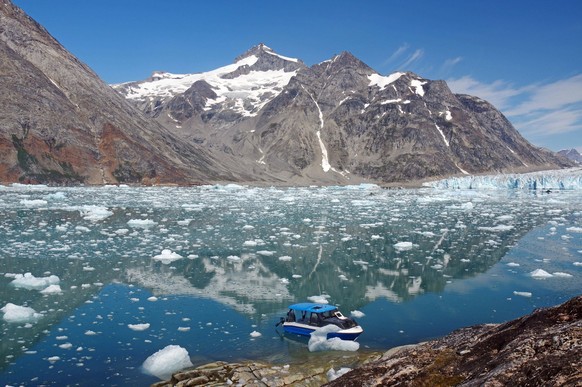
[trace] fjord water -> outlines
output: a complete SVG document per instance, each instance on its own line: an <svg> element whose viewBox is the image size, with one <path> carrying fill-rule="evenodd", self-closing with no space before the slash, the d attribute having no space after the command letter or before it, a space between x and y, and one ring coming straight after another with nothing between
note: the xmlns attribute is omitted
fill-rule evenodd
<svg viewBox="0 0 582 387"><path fill-rule="evenodd" d="M360 351L379 350L438 337L462 326L510 320L540 307L554 305L581 293L582 285L582 190L539 191L517 190L449 190L443 189L385 190L374 186L290 188L258 188L233 185L184 188L83 187L65 188L14 185L0 187L0 308L10 303L31 308L37 313L18 322L1 320L0 379L1 384L38 385L143 385L157 381L140 368L147 357L170 344L186 348L194 365L216 360L262 359L285 365L319 355L309 352L306 343L282 337L274 327L291 303L323 299L340 307L344 314L354 314L365 331L359 339ZM46 292L49 282L61 288ZM14 286L17 278L24 279L25 286Z"/></svg>

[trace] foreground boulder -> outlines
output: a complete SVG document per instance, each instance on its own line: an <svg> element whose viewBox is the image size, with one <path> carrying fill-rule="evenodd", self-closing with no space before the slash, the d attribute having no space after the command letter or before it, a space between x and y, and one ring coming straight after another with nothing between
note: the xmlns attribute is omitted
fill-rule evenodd
<svg viewBox="0 0 582 387"><path fill-rule="evenodd" d="M396 348L385 353L381 359L358 368L331 382L328 386L372 386L379 385L402 386L488 386L525 385L582 386L582 295L556 307L536 310L531 314L503 324L490 324L460 329L443 338L421 344Z"/></svg>

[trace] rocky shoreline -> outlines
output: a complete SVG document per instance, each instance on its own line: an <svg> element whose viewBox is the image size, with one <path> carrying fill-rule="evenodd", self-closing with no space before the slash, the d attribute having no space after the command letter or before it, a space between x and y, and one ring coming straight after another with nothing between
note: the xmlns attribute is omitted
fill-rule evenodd
<svg viewBox="0 0 582 387"><path fill-rule="evenodd" d="M578 296L558 306L537 310L526 316L501 324L487 324L460 329L442 338L418 344L394 348L383 354L367 352L347 353L341 356L324 354L316 360L310 359L309 363L278 366L262 362L234 363L217 362L175 373L171 380L155 383L154 387L179 386L215 386L226 385L249 386L255 385L266 386L372 386L380 385L401 386L498 386L513 385L550 386L582 386L582 296Z"/></svg>

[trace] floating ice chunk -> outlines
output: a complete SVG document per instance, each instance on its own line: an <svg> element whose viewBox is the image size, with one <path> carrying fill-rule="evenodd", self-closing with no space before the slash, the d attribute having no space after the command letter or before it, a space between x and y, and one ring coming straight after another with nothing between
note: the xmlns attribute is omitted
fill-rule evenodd
<svg viewBox="0 0 582 387"><path fill-rule="evenodd" d="M555 272L551 274L554 275L552 276L566 278L573 277L573 275L568 273L562 272Z"/></svg>
<svg viewBox="0 0 582 387"><path fill-rule="evenodd" d="M582 227L570 227L566 228L566 231L576 233L582 233Z"/></svg>
<svg viewBox="0 0 582 387"><path fill-rule="evenodd" d="M273 256L274 254L274 252L273 251L261 250L262 251L257 251L257 254L263 256Z"/></svg>
<svg viewBox="0 0 582 387"><path fill-rule="evenodd" d="M253 240L248 240L243 243L243 247L253 247L257 246L257 242Z"/></svg>
<svg viewBox="0 0 582 387"><path fill-rule="evenodd" d="M402 241L404 242L399 242L393 245L395 249L399 250L400 251L404 251L409 250L413 248L413 246L412 242Z"/></svg>
<svg viewBox="0 0 582 387"><path fill-rule="evenodd" d="M281 278L280 281L280 283L285 285L290 283L290 281L286 278Z"/></svg>
<svg viewBox="0 0 582 387"><path fill-rule="evenodd" d="M63 192L59 191L59 192L48 194L45 197L45 199L52 200L63 200L67 198L66 194Z"/></svg>
<svg viewBox="0 0 582 387"><path fill-rule="evenodd" d="M228 255L226 259L232 262L237 262L241 260L241 257L234 255L230 255L229 257Z"/></svg>
<svg viewBox="0 0 582 387"><path fill-rule="evenodd" d="M282 256L278 258L281 261L288 262L286 261L291 261L292 259L292 257L290 256Z"/></svg>
<svg viewBox="0 0 582 387"><path fill-rule="evenodd" d="M170 379L172 374L185 368L194 366L192 365L188 352L186 349L177 345L169 345L150 356L145 360L142 366L143 371L147 374L155 376L162 380Z"/></svg>
<svg viewBox="0 0 582 387"><path fill-rule="evenodd" d="M312 333L308 343L308 348L310 352L314 352L334 350L339 351L357 351L359 348L359 343L353 341L343 340L337 337L327 339L327 334L341 330L338 326L332 325L328 325L317 329Z"/></svg>
<svg viewBox="0 0 582 387"><path fill-rule="evenodd" d="M144 331L150 328L150 324L148 323L142 323L138 324L127 324L128 328L134 331Z"/></svg>
<svg viewBox="0 0 582 387"><path fill-rule="evenodd" d="M464 210L471 210L475 207L474 206L473 202L468 202L461 204L460 208Z"/></svg>
<svg viewBox="0 0 582 387"><path fill-rule="evenodd" d="M250 336L254 338L262 336L262 334L261 333L257 331L254 331L250 333Z"/></svg>
<svg viewBox="0 0 582 387"><path fill-rule="evenodd" d="M178 327L177 331L178 330L180 332L187 332L191 330L191 327Z"/></svg>
<svg viewBox="0 0 582 387"><path fill-rule="evenodd" d="M24 199L20 201L20 205L21 204L27 207L39 207L47 205L49 203L45 200L37 199L32 200L26 199Z"/></svg>
<svg viewBox="0 0 582 387"><path fill-rule="evenodd" d="M151 259L157 260L163 263L164 264L169 264L175 261L183 258L182 256L168 249L164 249L161 254L155 256Z"/></svg>
<svg viewBox="0 0 582 387"><path fill-rule="evenodd" d="M498 232L502 232L511 230L515 227L511 225L498 225L493 227L489 227L481 226L483 227L478 227L478 229L483 231Z"/></svg>
<svg viewBox="0 0 582 387"><path fill-rule="evenodd" d="M361 260L354 260L353 263L359 265L365 266L369 264L369 262Z"/></svg>
<svg viewBox="0 0 582 387"><path fill-rule="evenodd" d="M12 303L7 303L4 307L0 309L4 314L3 318L6 322L11 323L32 323L38 321L42 316L42 314L36 312L33 308L22 306L16 305Z"/></svg>
<svg viewBox="0 0 582 387"><path fill-rule="evenodd" d="M154 221L149 219L132 219L127 222L128 226L135 228L148 228L153 226L158 223Z"/></svg>
<svg viewBox="0 0 582 387"><path fill-rule="evenodd" d="M147 300L151 302L155 302L158 301L158 298L154 296L152 296L147 299Z"/></svg>
<svg viewBox="0 0 582 387"><path fill-rule="evenodd" d="M60 285L54 284L53 285L49 285L47 288L43 289L40 293L45 294L58 294L62 293L62 289L61 289Z"/></svg>
<svg viewBox="0 0 582 387"><path fill-rule="evenodd" d="M60 345L59 344L59 348L64 349L71 349L73 345L70 343L65 343Z"/></svg>
<svg viewBox="0 0 582 387"><path fill-rule="evenodd" d="M576 266L582 266L582 262L573 262L573 265Z"/></svg>
<svg viewBox="0 0 582 387"><path fill-rule="evenodd" d="M51 285L57 285L60 281L59 276L53 275L46 277L36 277L29 272L28 272L24 274L16 274L14 278L16 278L10 284L15 287L20 288L39 290L44 289Z"/></svg>
<svg viewBox="0 0 582 387"><path fill-rule="evenodd" d="M372 235L371 238L373 240L383 239L383 237L379 235Z"/></svg>
<svg viewBox="0 0 582 387"><path fill-rule="evenodd" d="M541 278L539 279L545 278L549 278L553 276L553 275L549 273L542 269L536 269L530 273L530 276L534 278Z"/></svg>
<svg viewBox="0 0 582 387"><path fill-rule="evenodd" d="M344 274L340 274L338 277L339 279L343 281L347 281L348 279Z"/></svg>
<svg viewBox="0 0 582 387"><path fill-rule="evenodd" d="M518 267L521 265L519 264L514 262L511 262L507 263L507 266L512 267Z"/></svg>
<svg viewBox="0 0 582 387"><path fill-rule="evenodd" d="M91 330L86 330L84 334L88 336L94 336L98 334L96 332Z"/></svg>
<svg viewBox="0 0 582 387"><path fill-rule="evenodd" d="M105 207L102 207L94 205L87 205L79 209L81 215L84 219L89 220L95 222L105 219L108 217L113 215L113 212L109 210Z"/></svg>
<svg viewBox="0 0 582 387"><path fill-rule="evenodd" d="M327 304L329 303L327 299L331 296L328 295L321 295L317 296L311 296L306 298L314 303Z"/></svg>
<svg viewBox="0 0 582 387"><path fill-rule="evenodd" d="M329 382L333 381L342 376L348 372L352 370L351 368L343 367L337 371L336 372L334 368L330 368L330 369L327 373L327 378Z"/></svg>
<svg viewBox="0 0 582 387"><path fill-rule="evenodd" d="M251 225L246 225L241 228L246 231L249 230L253 230L255 227Z"/></svg>
<svg viewBox="0 0 582 387"><path fill-rule="evenodd" d="M532 293L531 292L517 291L513 291L513 294L519 296L524 297L528 297L526 298L532 297Z"/></svg>
<svg viewBox="0 0 582 387"><path fill-rule="evenodd" d="M353 316L355 318L361 318L365 316L366 315L362 312L358 310L355 310L350 312L351 316Z"/></svg>
<svg viewBox="0 0 582 387"><path fill-rule="evenodd" d="M48 357L47 359L49 362L54 363L60 360L60 357L58 356L51 356L53 357Z"/></svg>

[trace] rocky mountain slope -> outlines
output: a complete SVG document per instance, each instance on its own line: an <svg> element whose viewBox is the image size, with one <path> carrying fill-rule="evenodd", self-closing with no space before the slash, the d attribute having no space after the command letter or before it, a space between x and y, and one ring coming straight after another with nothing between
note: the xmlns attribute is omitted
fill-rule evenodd
<svg viewBox="0 0 582 387"><path fill-rule="evenodd" d="M389 182L422 179L444 176L493 172L521 171L569 166L569 162L548 151L534 147L521 136L504 116L490 104L476 97L452 93L444 81L431 81L409 72L382 76L348 52L344 52L327 61L308 67L299 60L280 55L261 43L237 58L233 64L205 73L182 75L157 72L148 79L113 86L122 94L147 114L184 139L255 163L255 173L276 176L286 181L346 183L367 179Z"/></svg>
<svg viewBox="0 0 582 387"><path fill-rule="evenodd" d="M237 179L231 173L228 166L222 166L209 152L198 146L184 142L157 123L145 116L103 82L86 66L64 49L46 30L8 0L0 0L0 103L2 110L0 117L0 182L82 183L97 184L122 182L187 184L214 179Z"/></svg>
<svg viewBox="0 0 582 387"><path fill-rule="evenodd" d="M582 164L582 155L575 149L570 149L568 150L562 150L558 152L558 154L576 163L577 164Z"/></svg>

